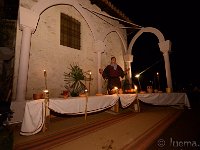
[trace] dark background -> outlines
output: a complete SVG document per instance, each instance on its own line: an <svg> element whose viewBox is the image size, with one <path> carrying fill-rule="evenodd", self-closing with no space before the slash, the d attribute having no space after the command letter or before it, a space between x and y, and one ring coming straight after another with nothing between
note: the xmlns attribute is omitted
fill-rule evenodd
<svg viewBox="0 0 200 150"><path fill-rule="evenodd" d="M173 86L174 90L182 90L191 89L195 87L200 85L199 60L199 54L198 54L200 50L198 45L199 41L199 23L197 23L199 16L199 11L198 7L197 2L193 1L174 1L170 0L166 1L160 1L156 0L152 1L120 0L111 0L112 3L126 14L134 23L144 27L152 27L156 28L162 32L166 40L170 40L172 43L171 52L169 53L171 69ZM159 50L157 37L153 34L149 33L143 33L140 38L137 39L132 52L134 56L132 67L133 76L137 73L142 71L151 66L145 73L141 74L140 81L141 79L141 85L145 88L149 81L154 81L156 77L156 72L159 72L160 76L160 86L164 89L166 85L166 81L164 65L163 57ZM134 32L132 35L129 35L129 40L134 36ZM159 62L154 65L158 60ZM134 78L132 79L136 82Z"/></svg>

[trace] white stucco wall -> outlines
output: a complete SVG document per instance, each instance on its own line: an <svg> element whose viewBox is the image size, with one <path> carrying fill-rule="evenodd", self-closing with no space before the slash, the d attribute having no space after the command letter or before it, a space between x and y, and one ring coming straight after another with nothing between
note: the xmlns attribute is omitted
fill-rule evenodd
<svg viewBox="0 0 200 150"><path fill-rule="evenodd" d="M93 51L93 46L94 40L91 35L91 32L82 17L73 7L65 5L61 5L59 6L54 6L47 10L40 16L40 20L36 31L32 38L32 42L30 54L31 55L30 59L28 85L27 95L31 95L34 91L35 92L41 91L44 87L44 79L43 70L45 69L47 72L47 80L48 88L50 92L53 97L58 97L64 88L64 72L68 72L69 64L77 63L85 71L94 69L96 63L95 55ZM67 14L71 14L71 16L81 22L81 50L79 50L64 46L60 45L60 12ZM92 81L96 83L96 80ZM91 72L94 73L94 71Z"/></svg>
<svg viewBox="0 0 200 150"><path fill-rule="evenodd" d="M84 12L91 17L90 21L85 19L82 14L78 13L80 12L70 5L57 5L47 9L41 14L36 31L32 34L29 64L28 77L26 99L32 99L33 93L40 92L45 88L44 76L43 72L44 68L47 72L47 82L51 97L59 97L62 90L64 90L64 77L63 73L67 72L67 68L70 67L70 64L75 63L79 64L84 71L91 70L92 74L93 81L91 83L91 95L95 95L97 91L97 54L95 50L94 44L96 40L103 40L106 46L106 50L102 55L102 68L103 68L110 63L110 57L115 56L119 65L124 67L123 53L126 49L122 43L122 39L126 42L126 34L124 30L117 28L122 25L117 21L104 17L103 18L113 24L113 26L105 22L95 15L87 11ZM73 17L81 22L81 50L78 50L60 45L60 14L61 12ZM21 36L22 32L18 26L16 42L15 67L13 98L15 98L18 72L18 67L20 51ZM95 5L91 5L89 0L79 0L77 2L90 9L100 12L100 9ZM28 0L21 0L20 5L24 7L29 9L37 3L37 1ZM88 24L93 25L92 27ZM96 30L92 30L92 28ZM43 0L38 1L39 2Z"/></svg>

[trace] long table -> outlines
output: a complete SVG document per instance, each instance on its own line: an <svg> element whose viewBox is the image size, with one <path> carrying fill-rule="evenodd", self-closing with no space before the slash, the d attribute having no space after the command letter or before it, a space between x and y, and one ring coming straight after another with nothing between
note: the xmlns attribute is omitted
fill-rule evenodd
<svg viewBox="0 0 200 150"><path fill-rule="evenodd" d="M111 95L95 96L88 96L88 100L86 99L87 97L71 97L67 99L59 98L53 98L49 99L49 109L50 109L58 113L63 114L73 115L80 114L85 114L85 111L87 111L87 113L91 113L101 111L105 109L109 108L115 105L117 102L119 98L116 94L115 95ZM86 108L86 101L87 103L87 110L85 110Z"/></svg>
<svg viewBox="0 0 200 150"><path fill-rule="evenodd" d="M90 113L101 111L105 109L109 108L113 106L118 102L119 98L120 97L116 94L112 95L109 95L81 97L70 97L66 99L62 98L50 98L48 104L47 104L49 109L62 114L72 115ZM38 100L30 100L26 102L25 110L20 133L22 135L32 135L38 133L42 128L45 122L45 115L46 111L45 106L45 101L44 99L40 99ZM86 108L87 105L87 110Z"/></svg>
<svg viewBox="0 0 200 150"><path fill-rule="evenodd" d="M138 94L138 99L146 103L148 103L154 105L180 105L188 107L186 108L191 108L189 100L186 93L148 93L144 94Z"/></svg>
<svg viewBox="0 0 200 150"><path fill-rule="evenodd" d="M78 97L69 97L68 99L60 98L51 98L49 99L49 103L47 104L49 109L62 114L72 115L90 113L101 111L112 107L120 100L122 108L125 108L131 105L136 99L137 98L142 101L146 103L149 103L155 105L184 105L189 108L190 108L190 104L187 95L184 93L150 93L148 94L122 94L106 95L98 96ZM37 133L40 132L45 122L45 101L44 99L41 99L37 100L30 100L26 102L25 110L20 133L22 135L32 135Z"/></svg>

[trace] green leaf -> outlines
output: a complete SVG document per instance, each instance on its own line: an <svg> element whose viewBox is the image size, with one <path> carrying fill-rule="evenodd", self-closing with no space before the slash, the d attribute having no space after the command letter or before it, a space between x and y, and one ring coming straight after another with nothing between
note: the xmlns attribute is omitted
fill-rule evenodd
<svg viewBox="0 0 200 150"><path fill-rule="evenodd" d="M70 64L70 68L67 68L71 71L67 73L68 72L64 72L64 77L65 85L64 87L68 89L70 89L71 94L75 94L73 95L79 94L79 93L84 91L86 88L85 83L84 85L81 81L85 79L85 76L83 70L76 64Z"/></svg>

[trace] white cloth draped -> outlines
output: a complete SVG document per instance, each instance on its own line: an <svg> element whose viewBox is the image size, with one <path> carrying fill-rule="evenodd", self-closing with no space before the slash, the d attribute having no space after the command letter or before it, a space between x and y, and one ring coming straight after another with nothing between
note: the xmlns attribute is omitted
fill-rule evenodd
<svg viewBox="0 0 200 150"><path fill-rule="evenodd" d="M147 103L155 105L184 105L188 107L189 108L190 108L190 104L187 96L185 93L148 93L146 94L138 94L138 99L146 103Z"/></svg>
<svg viewBox="0 0 200 150"><path fill-rule="evenodd" d="M44 99L38 99L40 100L35 100L27 101L26 104L25 108L24 117L21 127L21 131L20 134L23 135L32 135L38 133L42 128L44 123L45 111L45 106Z"/></svg>
<svg viewBox="0 0 200 150"><path fill-rule="evenodd" d="M71 97L67 99L59 98L53 98L49 99L49 108L54 111L63 114L83 114L85 113L86 101L86 97ZM102 96L88 96L87 111L87 113L90 113L100 111L106 109L115 105L119 98L117 95L106 95Z"/></svg>
<svg viewBox="0 0 200 150"><path fill-rule="evenodd" d="M119 96L122 108L125 108L129 106L133 103L134 100L136 100L136 96L138 95L134 94L118 94L118 96Z"/></svg>
<svg viewBox="0 0 200 150"><path fill-rule="evenodd" d="M148 94L120 94L97 96L90 96L88 97L87 106L87 113L91 113L96 112L103 110L104 110L113 106L117 103L118 100L120 100L122 108L125 108L132 104L137 97L138 95L138 99L146 103L152 104L155 105L184 105L190 108L190 104L187 95L184 93L150 93ZM23 121L22 122L21 130L20 134L23 135L32 135L38 133L42 128L44 124L45 114L45 103L44 99L39 99L41 100L35 100L27 101L26 103ZM53 98L49 99L48 107L52 110L59 113L64 114L74 115L77 114L83 114L85 113L86 105L86 97L71 97L67 99L59 98Z"/></svg>

